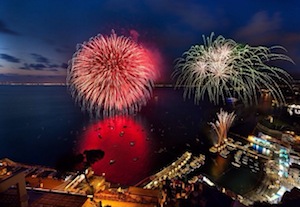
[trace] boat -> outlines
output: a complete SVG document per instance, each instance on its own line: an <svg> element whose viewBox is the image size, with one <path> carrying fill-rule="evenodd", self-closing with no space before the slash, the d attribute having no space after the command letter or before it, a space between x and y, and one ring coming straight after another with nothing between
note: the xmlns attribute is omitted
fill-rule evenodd
<svg viewBox="0 0 300 207"><path fill-rule="evenodd" d="M232 165L238 168L242 166L240 164L235 162L231 162Z"/></svg>

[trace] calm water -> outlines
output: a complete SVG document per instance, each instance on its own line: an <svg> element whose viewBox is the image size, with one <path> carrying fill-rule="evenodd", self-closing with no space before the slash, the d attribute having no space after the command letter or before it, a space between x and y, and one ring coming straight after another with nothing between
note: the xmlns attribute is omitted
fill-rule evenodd
<svg viewBox="0 0 300 207"><path fill-rule="evenodd" d="M212 144L210 128L207 123L215 120L219 107L214 106L209 103L203 102L199 105L194 105L193 100L183 101L181 91L175 91L170 88L156 88L152 98L138 115L127 117L118 117L102 120L92 120L75 105L65 86L0 86L0 158L7 157L18 162L55 167L58 160L71 154L80 153L87 149L102 149L105 153L104 159L94 164L93 168L97 174L105 173L108 181L129 185L134 184L157 171L187 150L208 155L208 149ZM257 184L260 177L243 168L239 169L231 168L230 159L226 160L219 157L207 157L207 161L200 171L222 185L228 187L237 192L246 192ZM255 110L249 109L237 109L238 118L232 129L236 132L247 135L254 129ZM237 177L236 174L242 175Z"/></svg>

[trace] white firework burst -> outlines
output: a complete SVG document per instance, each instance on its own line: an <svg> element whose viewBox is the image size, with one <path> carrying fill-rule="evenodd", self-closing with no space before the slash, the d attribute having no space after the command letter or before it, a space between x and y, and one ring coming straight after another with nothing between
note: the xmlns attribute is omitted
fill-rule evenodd
<svg viewBox="0 0 300 207"><path fill-rule="evenodd" d="M238 44L233 39L226 39L222 36L218 36L214 41L213 38L214 34L212 32L211 36L206 38L203 35L204 45L194 45L179 58L176 61L175 70L171 76L176 79L175 88L184 87L184 98L190 98L193 94L195 103L199 103L208 94L209 101L215 104L219 104L221 98L224 104L227 97L234 97L239 99L245 104L257 103L258 95L261 89L268 89L275 100L279 103L284 103L285 100L280 88L280 84L285 84L290 85L292 78L287 72L279 67L268 65L268 61L279 60L283 60L293 62L289 57L283 54L272 52L279 49L285 50L283 47L277 46L269 48L261 46L254 47L247 45Z"/></svg>
<svg viewBox="0 0 300 207"><path fill-rule="evenodd" d="M222 109L221 108L219 113L217 113L217 118L218 118L215 123L210 122L209 124L210 124L216 133L218 138L217 145L219 145L227 139L227 135L228 131L232 124L236 116L234 112L230 113L227 112Z"/></svg>

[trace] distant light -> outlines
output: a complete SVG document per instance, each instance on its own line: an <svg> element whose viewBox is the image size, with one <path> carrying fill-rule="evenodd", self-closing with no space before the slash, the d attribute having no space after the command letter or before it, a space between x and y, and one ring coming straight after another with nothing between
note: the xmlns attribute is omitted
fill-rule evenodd
<svg viewBox="0 0 300 207"><path fill-rule="evenodd" d="M212 186L216 185L214 183L204 176L203 179L203 181L207 183L208 185Z"/></svg>

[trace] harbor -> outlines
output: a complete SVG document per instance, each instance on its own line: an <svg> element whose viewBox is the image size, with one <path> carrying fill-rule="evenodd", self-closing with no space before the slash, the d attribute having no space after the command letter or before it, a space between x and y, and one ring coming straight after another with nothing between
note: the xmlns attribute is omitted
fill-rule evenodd
<svg viewBox="0 0 300 207"><path fill-rule="evenodd" d="M86 205L99 205L100 200L102 206L109 205L113 202L126 202L138 205L150 205L165 206L187 202L196 199L193 195L198 194L203 200L208 191L213 191L212 195L216 195L230 207L234 201L241 205L250 206L258 202L279 203L284 194L299 186L299 170L295 166L299 165L299 155L296 148L298 142L297 134L270 131L269 120L262 127L260 123L252 125L252 118L255 122L258 116L251 109L247 112L240 114L235 128L229 130L227 140L219 146L219 150L210 150L212 137L204 133L207 129L202 126L207 125L206 120L211 121L215 115L214 111L208 113L209 104L203 103L201 107L194 107L192 102L190 107L182 107L188 103L183 104L179 95L168 89L160 88L155 91L155 98L149 105L149 111L144 111L142 115L129 118L116 118L90 122L82 122L80 117L77 126L72 125L74 111L70 112L71 107L68 103L59 113L61 118L57 119L58 115L53 112L44 118L50 121L48 126L45 122L30 123L26 120L12 124L10 132L12 142L16 140L28 143L16 153L6 154L16 158L16 162L2 159L1 173L4 179L9 178L20 171L24 172L26 187L27 192L44 192L49 194L73 196L85 199ZM103 150L105 154L104 158L98 161L87 171L71 171L64 175L55 168L55 163L48 160L58 160L65 151L78 154L90 149ZM42 90L47 90L54 94L62 94L64 87L50 87ZM66 131L66 138L54 134L62 128ZM177 102L178 106L164 108L165 104L171 102ZM21 137L14 131L16 127L24 130L19 132L25 135ZM35 159L43 165L25 164ZM31 125L39 128L35 131L29 130ZM16 93L20 89L12 88L12 94ZM170 99L165 99L169 93L173 93ZM246 135L237 132L237 128L242 130ZM52 125L57 126L56 130L50 130ZM39 88L31 88L32 92L40 90ZM11 148L3 148L1 152L5 152ZM191 116L187 114L199 114L202 116ZM32 146L35 150L27 152ZM186 122L190 123L189 127L185 126ZM147 116L147 122L142 118ZM162 115L157 117L154 113ZM183 109L178 112L178 107ZM277 134L281 136L272 136Z"/></svg>
<svg viewBox="0 0 300 207"><path fill-rule="evenodd" d="M204 188L211 188L227 196L227 201L233 202L236 201L246 206L250 206L257 202L264 202L276 204L280 202L282 197L286 191L290 191L295 187L300 188L300 181L297 176L299 172L288 170L289 166L294 163L298 163L300 159L293 150L293 157L286 165L282 160L284 153L289 153L290 150L284 151L282 145L267 145L274 150L280 149L280 153L278 157L275 151L268 153L253 146L253 142L262 142L262 137L258 138L248 137L249 144L243 145L238 141L229 138L218 148L219 152L215 152L212 147L211 152L222 159L232 159L231 165L236 168L246 168L255 174L262 170L264 175L259 186L246 194L240 195L219 185L198 171L205 163L205 155L194 155L188 150L175 160L156 173L142 180L134 186L125 187L117 186L107 181L104 176L95 175L92 168L88 168L82 173L70 172L62 175L61 173L54 169L41 166L35 166L27 165L15 162L6 158L0 161L0 176L1 180L9 179L9 177L20 173L24 174L27 191L38 191L80 196L87 198L84 207L91 206L97 206L101 201L101 205L110 205L110 203L135 203L145 207L153 205L164 206L169 206L189 199L191 194Z"/></svg>

